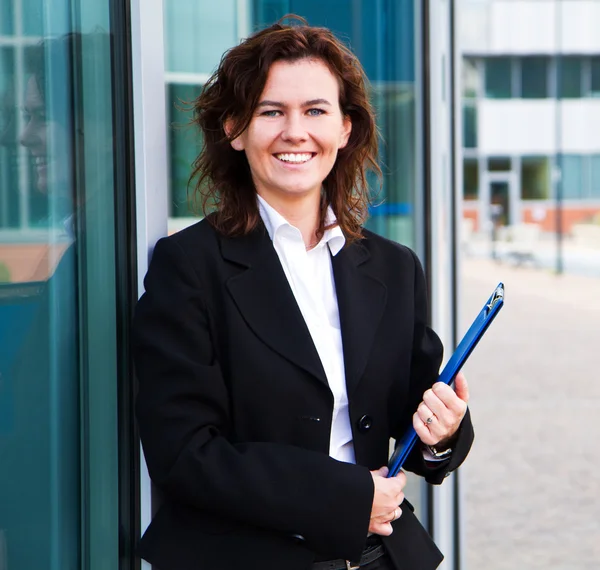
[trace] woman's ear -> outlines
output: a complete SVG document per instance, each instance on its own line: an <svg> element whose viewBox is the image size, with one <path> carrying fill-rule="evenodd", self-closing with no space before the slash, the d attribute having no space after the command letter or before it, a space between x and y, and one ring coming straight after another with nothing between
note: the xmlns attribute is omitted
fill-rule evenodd
<svg viewBox="0 0 600 570"><path fill-rule="evenodd" d="M349 115L345 115L343 121L341 133L341 139L339 148L343 148L347 145L352 129L352 123L351 119Z"/></svg>
<svg viewBox="0 0 600 570"><path fill-rule="evenodd" d="M243 141L239 135L238 137L230 141L231 146L235 150L240 151L244 150L244 146ZM224 129L227 136L229 137L231 132L232 132L234 127L233 120L229 118L225 120L224 125Z"/></svg>

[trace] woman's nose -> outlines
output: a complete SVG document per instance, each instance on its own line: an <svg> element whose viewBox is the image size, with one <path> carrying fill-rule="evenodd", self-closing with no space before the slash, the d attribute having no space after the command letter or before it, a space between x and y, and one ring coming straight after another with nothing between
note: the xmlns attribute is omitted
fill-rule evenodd
<svg viewBox="0 0 600 570"><path fill-rule="evenodd" d="M20 144L28 148L35 146L35 138L33 126L30 119L26 124L21 133L19 137Z"/></svg>
<svg viewBox="0 0 600 570"><path fill-rule="evenodd" d="M288 115L281 135L284 140L295 143L307 140L308 136L307 131L301 116L292 113Z"/></svg>

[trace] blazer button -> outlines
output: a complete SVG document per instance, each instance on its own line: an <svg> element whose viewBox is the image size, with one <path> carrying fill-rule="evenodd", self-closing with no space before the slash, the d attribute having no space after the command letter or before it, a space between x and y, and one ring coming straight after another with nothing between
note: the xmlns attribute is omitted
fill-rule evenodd
<svg viewBox="0 0 600 570"><path fill-rule="evenodd" d="M367 415L363 415L357 422L357 424L358 428L361 433L365 433L369 430L371 429L373 421L371 416Z"/></svg>

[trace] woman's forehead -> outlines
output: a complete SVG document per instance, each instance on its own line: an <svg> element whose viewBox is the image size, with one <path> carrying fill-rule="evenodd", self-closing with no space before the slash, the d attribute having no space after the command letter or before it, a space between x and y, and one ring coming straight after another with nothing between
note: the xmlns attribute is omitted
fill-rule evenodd
<svg viewBox="0 0 600 570"><path fill-rule="evenodd" d="M303 59L294 61L277 61L271 65L264 88L259 101L266 99L273 100L284 98L289 101L302 102L324 99L333 102L332 99L336 101L339 95L339 86L338 81L329 68L323 61L316 59Z"/></svg>

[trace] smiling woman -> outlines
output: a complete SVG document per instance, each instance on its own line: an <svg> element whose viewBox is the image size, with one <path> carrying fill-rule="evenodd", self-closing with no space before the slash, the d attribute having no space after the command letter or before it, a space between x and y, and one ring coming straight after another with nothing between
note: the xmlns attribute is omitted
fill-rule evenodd
<svg viewBox="0 0 600 570"><path fill-rule="evenodd" d="M427 323L426 283L414 252L362 228L368 205L367 171L378 172L376 128L363 70L356 57L325 28L310 27L302 20L294 25L274 24L228 51L193 106L204 144L195 164L196 190L203 199L206 219L157 243L136 312L134 353L139 381L137 409L141 438L150 475L166 499L141 541L141 556L164 570L231 570L246 567L267 570L339 570L355 567L383 570L406 567L433 570L443 557L404 499L405 473L386 478L390 438L398 438L412 422L422 442L409 457L405 467L437 484L466 457L473 435L466 405L468 394L465 380L457 379L457 391L435 385L443 347ZM444 453L438 461L425 446L434 446Z"/></svg>

